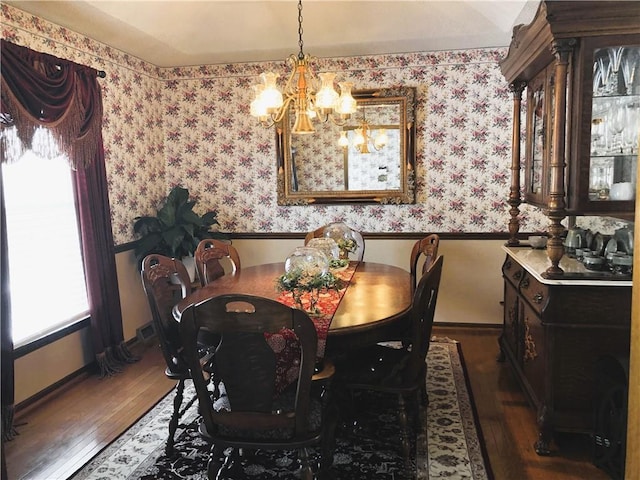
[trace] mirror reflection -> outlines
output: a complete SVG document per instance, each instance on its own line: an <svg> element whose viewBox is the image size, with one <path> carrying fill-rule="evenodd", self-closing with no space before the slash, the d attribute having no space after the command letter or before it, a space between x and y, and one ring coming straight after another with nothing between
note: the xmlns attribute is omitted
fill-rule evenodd
<svg viewBox="0 0 640 480"><path fill-rule="evenodd" d="M286 113L278 132L278 203L282 205L302 205L311 203L362 202L395 203L414 203L413 173L415 126L414 117L415 89L407 88L354 91L358 106L356 112L338 125L331 122L315 123L315 133L302 135L290 134L295 115Z"/></svg>

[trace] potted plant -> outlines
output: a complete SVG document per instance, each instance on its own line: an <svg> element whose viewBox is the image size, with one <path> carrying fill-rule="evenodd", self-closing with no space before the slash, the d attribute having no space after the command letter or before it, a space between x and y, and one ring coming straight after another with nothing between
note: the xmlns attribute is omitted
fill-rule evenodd
<svg viewBox="0 0 640 480"><path fill-rule="evenodd" d="M189 199L189 190L176 185L170 192L155 216L135 216L134 231L140 237L137 241L135 252L139 265L147 255L155 253L178 259L192 258L199 243L202 239L220 237L224 235L209 230L212 225L220 225L217 221L217 212L209 211L201 216L192 211L196 201Z"/></svg>

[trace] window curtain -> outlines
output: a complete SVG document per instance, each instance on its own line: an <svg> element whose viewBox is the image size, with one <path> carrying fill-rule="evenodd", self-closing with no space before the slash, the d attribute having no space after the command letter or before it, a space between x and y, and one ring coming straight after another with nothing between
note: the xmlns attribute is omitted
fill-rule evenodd
<svg viewBox="0 0 640 480"><path fill-rule="evenodd" d="M90 312L93 346L102 376L110 375L122 370L123 365L138 360L128 350L124 340L110 214L102 138L102 102L97 70L1 40L0 100L0 156L2 162L18 161L25 148L37 147L39 155L54 156L53 149L66 153L73 171ZM14 427L4 425L5 410L13 412L13 359L11 338L4 339L11 331L10 309L5 311L4 295L8 294L10 282L5 260L6 238L2 237L2 393L3 439ZM36 130L43 127L48 129L56 140L53 146L32 145ZM15 129L16 135L7 135L8 129ZM9 373L5 384L5 370Z"/></svg>

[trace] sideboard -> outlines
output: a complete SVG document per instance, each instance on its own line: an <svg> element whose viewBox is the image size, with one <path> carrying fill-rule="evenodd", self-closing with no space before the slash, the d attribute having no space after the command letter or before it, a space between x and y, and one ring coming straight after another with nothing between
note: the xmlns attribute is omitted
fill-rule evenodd
<svg viewBox="0 0 640 480"><path fill-rule="evenodd" d="M594 424L595 372L597 359L605 355L628 358L630 343L631 303L632 282L628 280L593 280L589 279L580 262L565 256L560 263L566 273L585 273L583 279L576 275L566 275L573 279L549 280L541 275L551 263L544 250L535 250L527 246L512 247L504 246L506 257L502 269L504 284L504 317L503 330L499 339L500 359L508 361L530 402L536 410L539 435L534 448L539 455L549 455L555 448L552 435L557 431L592 433Z"/></svg>

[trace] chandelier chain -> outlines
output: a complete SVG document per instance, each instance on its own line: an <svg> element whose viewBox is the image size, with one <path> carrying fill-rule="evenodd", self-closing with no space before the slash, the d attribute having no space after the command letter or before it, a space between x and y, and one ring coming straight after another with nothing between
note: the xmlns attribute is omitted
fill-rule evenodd
<svg viewBox="0 0 640 480"><path fill-rule="evenodd" d="M298 27L299 40L299 44L300 50L298 56L298 58L302 60L304 58L303 47L303 30L302 23L303 19L302 14L302 0L299 0L298 5L298 21L299 29Z"/></svg>

